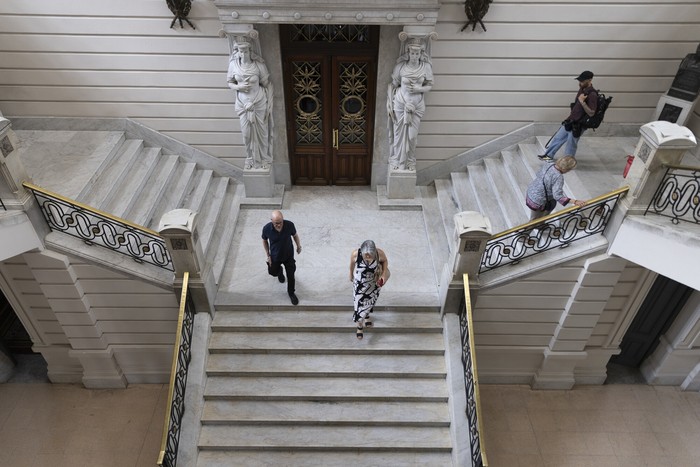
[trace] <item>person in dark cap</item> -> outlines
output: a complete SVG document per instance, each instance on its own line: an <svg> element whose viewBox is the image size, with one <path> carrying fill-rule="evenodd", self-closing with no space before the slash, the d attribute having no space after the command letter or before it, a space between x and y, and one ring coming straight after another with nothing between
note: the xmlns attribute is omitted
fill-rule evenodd
<svg viewBox="0 0 700 467"><path fill-rule="evenodd" d="M544 161L552 161L555 155L560 148L566 144L565 154L575 156L579 139L584 130L579 122L586 115L593 116L597 110L598 95L597 91L593 88L592 83L594 74L587 70L582 72L579 76L575 78L579 83L579 88L575 100L571 105L571 111L568 117L563 121L561 126L549 141L545 147L545 153L537 157Z"/></svg>

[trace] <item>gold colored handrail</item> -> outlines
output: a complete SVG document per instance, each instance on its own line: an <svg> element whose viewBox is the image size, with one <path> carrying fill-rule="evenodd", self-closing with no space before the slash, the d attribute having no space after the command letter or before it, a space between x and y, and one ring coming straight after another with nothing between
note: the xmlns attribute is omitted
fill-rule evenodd
<svg viewBox="0 0 700 467"><path fill-rule="evenodd" d="M24 187L29 189L57 199L66 203L74 205L88 211L93 212L114 221L128 226L136 230L142 231L149 234L160 238L160 234L148 228L131 222L127 220L113 215L97 209L93 207L72 199L68 198L56 193L25 181L23 184Z"/></svg>
<svg viewBox="0 0 700 467"><path fill-rule="evenodd" d="M505 236L509 234L529 227L533 227L546 222L550 220L580 209L584 209L590 205L600 201L606 200L625 193L630 189L629 185L610 192L591 199L591 200L586 201L586 205L580 207L578 206L571 206L551 214L539 218L498 233L491 236L490 240L496 239Z"/></svg>
<svg viewBox="0 0 700 467"><path fill-rule="evenodd" d="M474 384L475 389L474 393L477 417L479 436L479 442L483 466L488 467L486 451L483 421L481 409L478 374L475 347L475 340L473 326L473 321L469 282L469 276L465 273L463 277L464 294L469 336L470 353Z"/></svg>
<svg viewBox="0 0 700 467"><path fill-rule="evenodd" d="M189 272L184 272L182 280L182 289L180 299L180 305L178 315L178 322L176 332L176 337L174 345L170 379L169 384L167 405L160 451L158 458L157 465L162 466L164 459L168 436L174 390L180 343L184 319L187 295L188 288Z"/></svg>

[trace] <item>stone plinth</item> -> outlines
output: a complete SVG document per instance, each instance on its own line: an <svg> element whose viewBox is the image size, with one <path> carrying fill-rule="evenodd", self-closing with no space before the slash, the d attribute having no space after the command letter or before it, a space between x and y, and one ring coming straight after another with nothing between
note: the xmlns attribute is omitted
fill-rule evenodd
<svg viewBox="0 0 700 467"><path fill-rule="evenodd" d="M273 178L272 167L257 169L253 168L249 169L244 169L243 174L243 181L247 198L270 198L274 197L275 193L274 176Z"/></svg>
<svg viewBox="0 0 700 467"><path fill-rule="evenodd" d="M413 199L415 195L415 191L417 176L416 171L406 170L400 170L390 169L389 171L387 183L387 197L390 199Z"/></svg>
<svg viewBox="0 0 700 467"><path fill-rule="evenodd" d="M688 101L665 94L659 99L653 119L675 123L683 127L688 120L696 101Z"/></svg>

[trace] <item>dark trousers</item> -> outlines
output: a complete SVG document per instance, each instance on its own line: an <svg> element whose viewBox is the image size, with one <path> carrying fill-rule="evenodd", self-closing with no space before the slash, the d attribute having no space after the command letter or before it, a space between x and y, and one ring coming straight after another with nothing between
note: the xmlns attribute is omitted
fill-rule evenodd
<svg viewBox="0 0 700 467"><path fill-rule="evenodd" d="M268 273L272 276L278 277L283 274L282 265L284 265L284 270L286 271L287 281L287 290L289 294L295 293L295 279L294 274L296 270L295 258L291 258L283 262L277 262L273 260L268 266Z"/></svg>

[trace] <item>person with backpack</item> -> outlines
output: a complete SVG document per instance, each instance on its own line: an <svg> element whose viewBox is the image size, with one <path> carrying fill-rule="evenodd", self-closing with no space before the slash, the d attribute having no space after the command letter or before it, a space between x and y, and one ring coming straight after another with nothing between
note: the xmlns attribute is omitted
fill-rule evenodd
<svg viewBox="0 0 700 467"><path fill-rule="evenodd" d="M568 117L563 121L561 126L546 145L546 149L544 154L538 156L540 160L546 161L550 161L554 160L554 156L560 148L566 144L565 154L575 157L579 138L586 128L581 122L588 117L594 117L598 106L598 91L593 88L592 83L594 74L590 71L584 71L575 79L579 81L579 89L576 95L575 101L571 104L571 111Z"/></svg>

